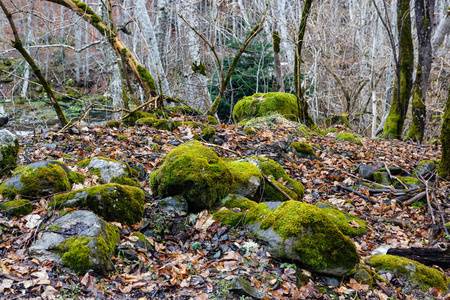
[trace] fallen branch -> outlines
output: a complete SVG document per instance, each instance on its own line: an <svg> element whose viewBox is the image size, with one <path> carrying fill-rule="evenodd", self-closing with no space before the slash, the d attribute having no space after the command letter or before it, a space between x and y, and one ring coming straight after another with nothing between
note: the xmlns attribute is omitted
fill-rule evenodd
<svg viewBox="0 0 450 300"><path fill-rule="evenodd" d="M380 204L379 202L372 199L359 192L345 186L338 184L337 186L344 190L348 192L353 193L357 195L363 199L372 203L373 204Z"/></svg>
<svg viewBox="0 0 450 300"><path fill-rule="evenodd" d="M290 200L295 200L284 191L277 185L271 180L274 180L270 178L266 175L261 172L261 173L264 178L265 179L274 187Z"/></svg>

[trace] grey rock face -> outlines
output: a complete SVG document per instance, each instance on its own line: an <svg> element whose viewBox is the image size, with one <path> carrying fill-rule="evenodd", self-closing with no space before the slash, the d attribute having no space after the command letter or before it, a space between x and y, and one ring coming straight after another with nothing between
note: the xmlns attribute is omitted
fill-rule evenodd
<svg viewBox="0 0 450 300"><path fill-rule="evenodd" d="M68 265L64 258L64 251L57 250L57 246L63 242L71 238L78 238L82 237L90 239L87 246L90 250L89 258L90 264L90 268L100 273L106 273L110 271L114 268L108 257L108 253L102 253L98 244L100 238L107 244L115 244L119 242L119 235L116 228L101 219L93 213L89 211L80 210L68 214L58 219L49 226L49 229L42 234L29 248L29 254L35 258L42 262L48 259L55 262ZM111 231L116 232L116 234L111 234ZM109 239L116 239L112 241Z"/></svg>
<svg viewBox="0 0 450 300"><path fill-rule="evenodd" d="M373 173L378 171L374 167L367 165L359 165L358 168L358 175L363 178L369 180L373 180Z"/></svg>
<svg viewBox="0 0 450 300"><path fill-rule="evenodd" d="M112 179L116 178L125 177L129 177L131 176L129 168L127 164L122 162L109 160L99 157L94 157L90 162L88 166L88 170L97 169L100 171L101 177L106 183L110 183Z"/></svg>

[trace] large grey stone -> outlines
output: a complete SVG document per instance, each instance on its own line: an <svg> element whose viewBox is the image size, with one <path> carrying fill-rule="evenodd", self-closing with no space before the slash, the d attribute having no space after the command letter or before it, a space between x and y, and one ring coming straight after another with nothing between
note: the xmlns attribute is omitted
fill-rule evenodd
<svg viewBox="0 0 450 300"><path fill-rule="evenodd" d="M30 256L37 259L42 262L48 260L60 263L76 271L85 271L92 269L100 273L105 274L115 269L110 260L110 256L112 255L119 240L119 236L118 229L100 218L90 211L79 210L68 214L51 223L44 232L39 235L37 240L33 242L29 249Z"/></svg>
<svg viewBox="0 0 450 300"><path fill-rule="evenodd" d="M113 179L118 178L127 177L131 177L130 167L125 163L108 159L101 157L96 157L90 160L88 167L89 170L99 170L101 177L106 183L110 183Z"/></svg>

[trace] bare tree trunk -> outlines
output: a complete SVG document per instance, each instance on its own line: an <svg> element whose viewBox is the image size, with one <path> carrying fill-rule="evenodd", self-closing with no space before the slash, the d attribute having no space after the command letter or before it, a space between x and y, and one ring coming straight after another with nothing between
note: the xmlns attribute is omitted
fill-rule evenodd
<svg viewBox="0 0 450 300"><path fill-rule="evenodd" d="M445 37L450 31L450 9L447 9L447 12L443 20L441 20L431 40L432 50L433 48L433 53L436 53L438 48L442 43Z"/></svg>
<svg viewBox="0 0 450 300"><path fill-rule="evenodd" d="M26 48L28 52L29 50L28 46L29 47L31 42L33 33L32 28L32 14L28 12L26 19L25 26L26 30L25 45L25 50ZM26 98L27 93L29 84L30 72L30 66L29 64L25 64L25 68L24 72L23 77L24 82L22 87L21 96L22 98ZM30 0L29 3L30 10L34 9L34 0Z"/></svg>
<svg viewBox="0 0 450 300"><path fill-rule="evenodd" d="M185 22L181 22L183 57L183 72L185 80L185 101L190 105L204 112L206 112L211 106L211 100L207 85L206 66L201 57L201 39ZM199 22L196 11L196 0L185 0L181 2L183 6L181 10L183 12L183 16L189 24L195 28L199 29Z"/></svg>
<svg viewBox="0 0 450 300"><path fill-rule="evenodd" d="M157 40L154 29L146 8L146 0L139 0L135 1L136 9L135 13L140 24L143 37L146 44L150 51L147 61L146 66L151 72L151 73L156 80L158 84L161 94L165 94L171 97L171 92L163 66L161 60L161 55L159 51L158 46Z"/></svg>

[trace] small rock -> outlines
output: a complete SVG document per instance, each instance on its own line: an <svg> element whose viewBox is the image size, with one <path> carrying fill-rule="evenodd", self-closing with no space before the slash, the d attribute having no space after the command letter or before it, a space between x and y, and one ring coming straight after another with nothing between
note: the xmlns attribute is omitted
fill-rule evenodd
<svg viewBox="0 0 450 300"><path fill-rule="evenodd" d="M256 288L252 287L250 281L247 280L241 277L234 277L228 286L228 290L240 296L246 296L251 297L256 299L260 299L265 298L266 294L257 290Z"/></svg>

